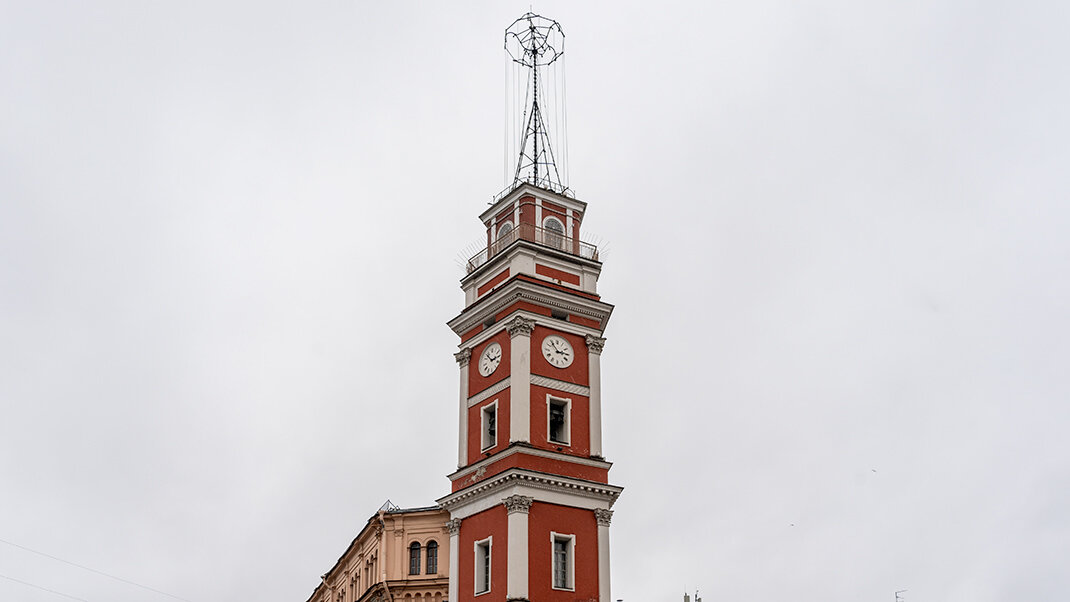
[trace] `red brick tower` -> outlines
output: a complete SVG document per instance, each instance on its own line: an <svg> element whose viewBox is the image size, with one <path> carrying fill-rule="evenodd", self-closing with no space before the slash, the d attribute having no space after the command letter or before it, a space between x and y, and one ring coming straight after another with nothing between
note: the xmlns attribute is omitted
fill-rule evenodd
<svg viewBox="0 0 1070 602"><path fill-rule="evenodd" d="M462 340L456 357L460 367L459 440L458 470L449 476L453 492L437 501L450 512L450 602L528 600L539 602L594 600L610 602L609 529L612 506L622 489L607 482L610 465L602 456L600 364L604 330L614 307L600 300L596 286L601 267L596 247L579 241L587 204L559 191L519 182L480 216L487 233L487 248L470 261L460 287L465 291L465 309L448 324Z"/></svg>

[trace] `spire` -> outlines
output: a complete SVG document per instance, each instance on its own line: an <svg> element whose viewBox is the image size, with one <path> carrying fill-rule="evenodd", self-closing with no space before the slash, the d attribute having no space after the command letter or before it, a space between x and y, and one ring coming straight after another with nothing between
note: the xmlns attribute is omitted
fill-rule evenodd
<svg viewBox="0 0 1070 602"><path fill-rule="evenodd" d="M567 184L562 179L546 123L546 114L544 93L545 69L563 55L564 35L559 22L528 12L512 23L505 31L505 48L511 60L528 70L524 103L522 115L523 123L518 156L511 189L525 182L563 194L569 193Z"/></svg>

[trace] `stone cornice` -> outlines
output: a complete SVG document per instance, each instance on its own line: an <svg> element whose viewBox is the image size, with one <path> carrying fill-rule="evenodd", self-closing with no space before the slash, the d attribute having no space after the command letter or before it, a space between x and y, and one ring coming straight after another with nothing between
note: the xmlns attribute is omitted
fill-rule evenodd
<svg viewBox="0 0 1070 602"><path fill-rule="evenodd" d="M570 494L605 501L612 505L624 488L606 484L537 472L516 468L512 468L483 481L437 500L443 508L449 510L462 504L466 504L495 494L498 490L515 485L523 485L530 488L548 491L564 491Z"/></svg>
<svg viewBox="0 0 1070 602"><path fill-rule="evenodd" d="M548 388L562 392L590 397L590 388L585 386L558 380L538 375L532 374L530 377L531 384Z"/></svg>
<svg viewBox="0 0 1070 602"><path fill-rule="evenodd" d="M565 196L558 193L526 182L522 182L481 213L479 218L484 224L492 217L500 213L506 207L512 204L517 198L530 195L550 201L554 203L582 213L586 213L587 203L578 199Z"/></svg>
<svg viewBox="0 0 1070 602"><path fill-rule="evenodd" d="M510 386L510 378L505 378L474 395L470 396L467 402L468 407L480 403L504 390Z"/></svg>
<svg viewBox="0 0 1070 602"><path fill-rule="evenodd" d="M562 309L571 314L599 321L603 330L614 309L610 304L561 291L523 280L512 280L500 288L490 293L448 322L448 326L459 336L467 332L516 302L525 301L548 307ZM602 330L565 322L586 334L600 334ZM537 316L549 324L551 320L559 326L562 322L546 316Z"/></svg>

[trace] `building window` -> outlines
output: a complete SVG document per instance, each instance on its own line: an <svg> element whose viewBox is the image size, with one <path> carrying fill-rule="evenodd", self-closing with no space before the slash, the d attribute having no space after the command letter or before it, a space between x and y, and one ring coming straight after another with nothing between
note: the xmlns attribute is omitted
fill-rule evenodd
<svg viewBox="0 0 1070 602"><path fill-rule="evenodd" d="M496 446L497 442L497 399L493 402L483 407L481 411L482 421L482 430L481 451L486 451Z"/></svg>
<svg viewBox="0 0 1070 602"><path fill-rule="evenodd" d="M552 589L569 590L574 590L574 554L575 536L559 534L551 532L552 552Z"/></svg>
<svg viewBox="0 0 1070 602"><path fill-rule="evenodd" d="M491 586L491 556L492 538L488 537L487 539L475 542L475 595L489 593Z"/></svg>
<svg viewBox="0 0 1070 602"><path fill-rule="evenodd" d="M438 546L437 542L432 540L426 544L426 573L430 575L438 573L437 564L437 558Z"/></svg>
<svg viewBox="0 0 1070 602"><path fill-rule="evenodd" d="M548 396L547 400L548 406L548 442L561 444L570 445L570 409L571 401L567 399L561 399Z"/></svg>
<svg viewBox="0 0 1070 602"><path fill-rule="evenodd" d="M512 240L510 236L513 229L513 225L511 221L506 221L499 229L497 235L497 241L505 241Z"/></svg>
<svg viewBox="0 0 1070 602"><path fill-rule="evenodd" d="M564 248L565 228L561 221L554 217L548 217L543 221L544 235L543 243L554 248Z"/></svg>
<svg viewBox="0 0 1070 602"><path fill-rule="evenodd" d="M409 575L420 575L420 568L421 546L419 542L413 542L410 546L409 550L410 554L410 560Z"/></svg>

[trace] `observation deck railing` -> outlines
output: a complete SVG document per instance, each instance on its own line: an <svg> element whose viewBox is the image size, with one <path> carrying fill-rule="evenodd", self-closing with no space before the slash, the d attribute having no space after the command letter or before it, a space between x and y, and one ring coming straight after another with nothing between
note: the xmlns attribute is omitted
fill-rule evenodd
<svg viewBox="0 0 1070 602"><path fill-rule="evenodd" d="M598 250L596 246L582 241L577 238L569 237L558 231L537 227L531 224L520 224L520 226L500 235L498 239L468 260L466 267L466 273L471 273L516 241L523 240L539 244L587 259L598 261Z"/></svg>

